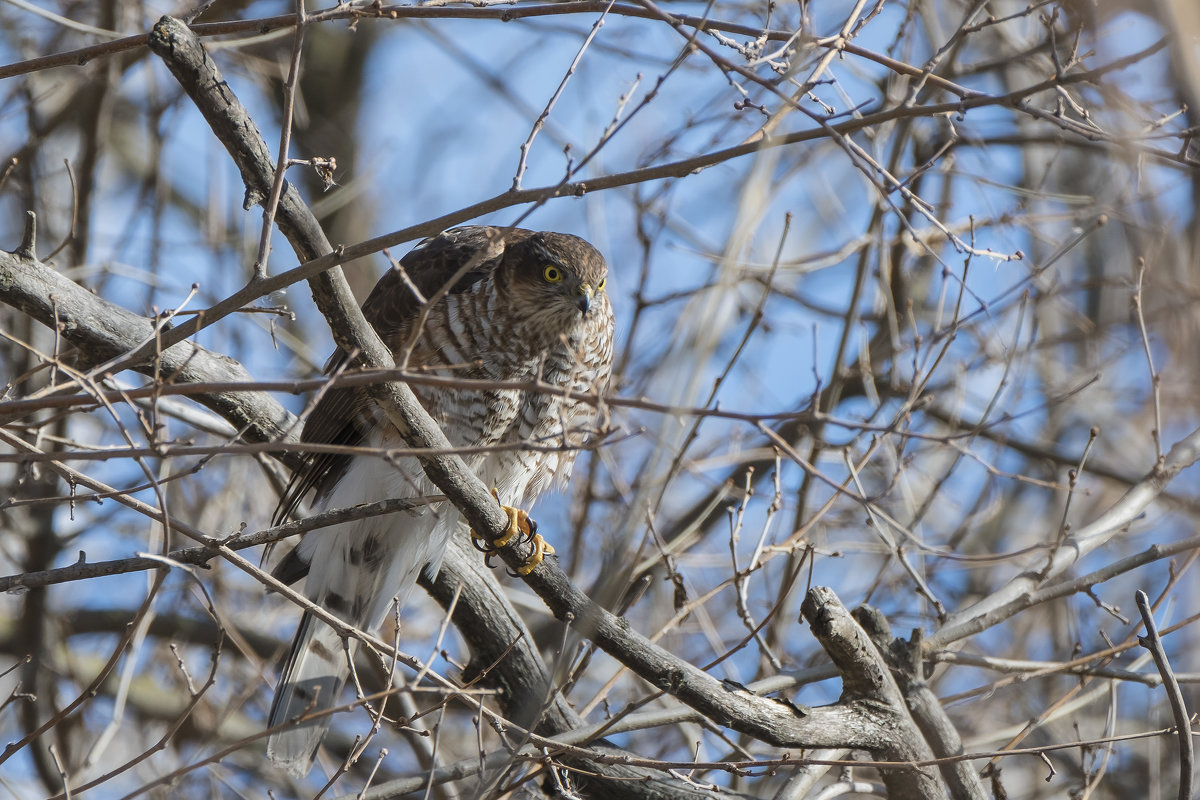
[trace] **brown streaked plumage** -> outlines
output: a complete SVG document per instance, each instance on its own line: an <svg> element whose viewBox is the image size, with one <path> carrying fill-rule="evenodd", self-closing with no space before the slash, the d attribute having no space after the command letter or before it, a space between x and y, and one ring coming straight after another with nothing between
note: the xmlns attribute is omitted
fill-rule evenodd
<svg viewBox="0 0 1200 800"><path fill-rule="evenodd" d="M588 442L596 412L590 404L552 392L516 390L501 384L540 382L582 393L606 389L612 362L613 318L605 287L607 268L601 255L586 241L568 234L473 226L450 230L421 244L401 259L404 275L393 269L383 276L363 304L363 313L395 355L406 366L480 382L470 389L413 385L413 389L454 447L477 448L463 458L505 503L528 508L549 485L566 481L578 449ZM349 623L367 631L381 624L395 598L402 604L422 568L437 572L448 536L461 525L453 509L438 507L420 513L366 519L311 532L276 566L275 575L288 583L307 575L305 595ZM319 508L345 507L392 497L417 497L437 493L414 458L392 463L375 457L320 454L297 472L277 508L277 520L291 513L311 488ZM276 692L269 723L273 726L332 707L349 673L348 653L332 629L305 613ZM302 438L306 442L385 448L404 446L402 440L363 388L329 390L309 415ZM297 775L307 771L329 721L328 715L284 728L268 739L270 758ZM346 356L339 351L330 361L329 369L342 365Z"/></svg>

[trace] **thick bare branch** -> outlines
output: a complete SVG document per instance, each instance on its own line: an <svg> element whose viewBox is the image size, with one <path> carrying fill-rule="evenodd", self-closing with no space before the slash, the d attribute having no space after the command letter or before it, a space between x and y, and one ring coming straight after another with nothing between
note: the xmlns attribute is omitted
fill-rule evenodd
<svg viewBox="0 0 1200 800"><path fill-rule="evenodd" d="M934 755L909 713L905 699L888 666L866 632L857 623L832 590L826 587L815 587L809 591L802 607L803 614L823 648L830 655L842 676L843 692L838 705L854 714L853 724L860 729L862 737L873 741L873 746L867 748L884 760L899 762L931 762ZM927 767L899 767L881 770L890 796L928 800L944 797L945 789L934 770Z"/></svg>
<svg viewBox="0 0 1200 800"><path fill-rule="evenodd" d="M129 366L146 375L160 374L168 382L203 382L240 383L253 379L238 361L190 342L181 342L160 352L157 364L153 360L160 331L153 320L133 313L86 290L27 252L0 252L0 300L52 329L57 326L63 339L78 350L77 367L85 370L105 362L124 361L133 352L146 352L147 358L130 362ZM294 416L266 392L215 392L195 398L231 422L251 441L272 441L296 436ZM14 420L0 419L5 424Z"/></svg>

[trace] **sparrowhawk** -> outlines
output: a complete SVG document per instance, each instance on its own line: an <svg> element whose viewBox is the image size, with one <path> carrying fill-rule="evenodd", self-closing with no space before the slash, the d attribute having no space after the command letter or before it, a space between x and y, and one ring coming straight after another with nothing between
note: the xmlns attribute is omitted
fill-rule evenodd
<svg viewBox="0 0 1200 800"><path fill-rule="evenodd" d="M474 226L449 230L418 245L378 282L363 305L363 313L395 355L398 366L457 379L449 385L411 385L415 393L468 464L502 501L527 510L542 491L567 479L579 448L588 442L596 414L594 405L556 390L592 395L607 388L612 363L613 315L605 289L607 266L598 251L583 239L569 234ZM275 569L275 575L287 583L306 575L305 595L352 626L369 631L383 623L394 600L402 605L422 569L437 573L449 535L461 526L457 512L445 502L424 507L420 513L370 517L309 532ZM272 727L302 716L307 719L270 735L267 752L275 762L297 775L307 772L330 720L322 711L333 707L350 671L347 649L332 628L305 612L277 688L269 720ZM316 509L344 508L389 498L419 498L437 493L416 458L388 459L373 455L319 453L297 471L279 504L277 520L291 514L309 490L315 490ZM363 388L332 388L322 396L305 423L302 441L385 450L406 444ZM513 529L530 534L525 514L507 506ZM347 354L337 351L326 370L344 366Z"/></svg>

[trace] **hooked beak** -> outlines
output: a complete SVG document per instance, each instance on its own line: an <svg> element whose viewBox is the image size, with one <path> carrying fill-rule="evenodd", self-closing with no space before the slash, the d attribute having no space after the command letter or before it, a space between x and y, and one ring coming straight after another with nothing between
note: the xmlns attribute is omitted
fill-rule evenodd
<svg viewBox="0 0 1200 800"><path fill-rule="evenodd" d="M594 294L594 290L591 285L585 283L580 286L577 293L576 305L586 317L591 307Z"/></svg>

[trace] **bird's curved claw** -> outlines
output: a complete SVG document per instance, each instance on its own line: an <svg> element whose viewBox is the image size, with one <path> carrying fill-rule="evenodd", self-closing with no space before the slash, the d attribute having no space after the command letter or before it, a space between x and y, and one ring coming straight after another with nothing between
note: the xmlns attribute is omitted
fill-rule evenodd
<svg viewBox="0 0 1200 800"><path fill-rule="evenodd" d="M516 573L509 572L514 577L527 575L541 563L546 554L552 554L556 551L537 532L537 525L523 509L506 506L499 499L498 490L494 488L492 494L508 518L509 522L507 529L501 536L489 542L472 528L470 532L473 544L477 549L486 554L485 563L490 569L491 557L497 549L512 543L531 543L535 551L530 555L523 566L519 567Z"/></svg>

